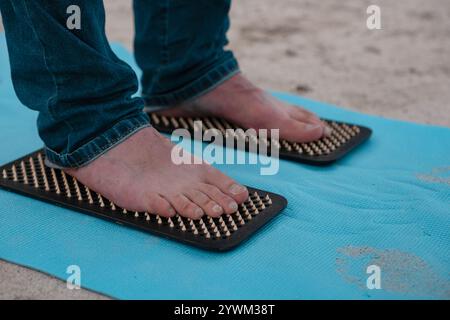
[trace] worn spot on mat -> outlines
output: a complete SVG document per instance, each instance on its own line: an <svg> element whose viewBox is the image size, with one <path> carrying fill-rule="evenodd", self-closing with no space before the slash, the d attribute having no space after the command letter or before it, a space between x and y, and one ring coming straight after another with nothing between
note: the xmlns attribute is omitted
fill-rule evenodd
<svg viewBox="0 0 450 320"><path fill-rule="evenodd" d="M425 182L434 183L438 183L450 185L450 166L446 167L439 167L432 169L431 173L423 174L418 174L416 175L417 179L418 179Z"/></svg>
<svg viewBox="0 0 450 320"><path fill-rule="evenodd" d="M370 247L361 247L348 246L337 249L338 255L336 262L337 271L345 281L356 285L362 289L367 291L366 281L369 276L366 272L368 265L375 265L381 268L381 290L393 293L397 293L421 297L450 298L450 275L441 275L423 260L419 257L409 253L393 249L378 249Z"/></svg>

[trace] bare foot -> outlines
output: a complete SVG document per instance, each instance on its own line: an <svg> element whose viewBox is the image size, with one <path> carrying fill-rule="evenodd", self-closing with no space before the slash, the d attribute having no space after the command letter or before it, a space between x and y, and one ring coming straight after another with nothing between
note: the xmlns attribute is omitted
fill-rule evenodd
<svg viewBox="0 0 450 320"><path fill-rule="evenodd" d="M237 74L210 92L190 102L184 103L163 111L159 112L159 114L170 116L211 116L220 117L230 121L244 128L265 129L280 129L280 138L296 142L306 142L316 140L325 135L331 134L331 129L326 126L316 115L304 109L283 103L264 91L256 87L241 74Z"/></svg>
<svg viewBox="0 0 450 320"><path fill-rule="evenodd" d="M84 167L76 169L66 169L65 171L93 190L100 193L119 206L132 211L145 211L167 217L174 216L176 211L183 216L194 219L199 219L205 214L216 218L223 213L232 213L236 211L239 204L245 201L249 195L246 188L240 185L208 164L189 164L175 165L171 159L171 153L173 146L169 140L162 136L152 128L146 128L139 131L91 163Z"/></svg>

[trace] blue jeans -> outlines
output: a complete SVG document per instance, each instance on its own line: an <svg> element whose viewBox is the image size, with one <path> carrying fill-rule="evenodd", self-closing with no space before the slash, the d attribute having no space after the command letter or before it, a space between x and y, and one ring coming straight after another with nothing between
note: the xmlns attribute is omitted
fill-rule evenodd
<svg viewBox="0 0 450 320"><path fill-rule="evenodd" d="M136 33L135 42L135 55L137 63L142 70L142 97L133 97L138 88L138 80L132 69L112 52L105 34L105 14L102 0L0 0L0 8L6 33L14 88L21 102L28 107L39 112L37 123L39 134L45 145L47 159L53 164L62 167L80 167L89 163L140 129L150 126L149 119L143 111L144 104L151 106L170 106L196 97L208 91L238 72L238 65L232 53L224 49L229 22L228 14L231 0L134 0ZM80 29L69 28L67 22L74 12L67 10L72 4L81 8Z"/></svg>

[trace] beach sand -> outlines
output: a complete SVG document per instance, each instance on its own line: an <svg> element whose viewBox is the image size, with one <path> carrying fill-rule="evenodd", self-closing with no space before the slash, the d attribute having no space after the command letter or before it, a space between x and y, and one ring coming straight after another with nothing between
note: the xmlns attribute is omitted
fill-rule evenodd
<svg viewBox="0 0 450 320"><path fill-rule="evenodd" d="M373 1L369 0L340 1L332 0L285 0L281 1L259 0L246 0L233 3L231 17L232 25L229 33L230 48L234 50L243 71L248 77L265 89L289 92L370 114L423 123L450 126L450 13L450 2L446 0L402 0L398 1L382 0ZM133 28L132 2L121 0L105 0L107 15L107 33L110 40L121 42L132 50ZM368 30L366 8L373 3L381 7L382 30Z"/></svg>

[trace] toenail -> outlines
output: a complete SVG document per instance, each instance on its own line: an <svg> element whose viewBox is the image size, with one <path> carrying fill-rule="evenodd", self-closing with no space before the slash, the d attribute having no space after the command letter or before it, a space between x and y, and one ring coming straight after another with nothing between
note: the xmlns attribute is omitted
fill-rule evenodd
<svg viewBox="0 0 450 320"><path fill-rule="evenodd" d="M197 217L200 217L204 215L202 214L204 214L202 209L198 208L194 210L196 211L194 212Z"/></svg>
<svg viewBox="0 0 450 320"><path fill-rule="evenodd" d="M305 130L308 131L312 131L322 127L321 125L313 124L306 124L305 126Z"/></svg>
<svg viewBox="0 0 450 320"><path fill-rule="evenodd" d="M169 208L169 210L168 210L170 215L174 216L176 213L174 209L173 208Z"/></svg>
<svg viewBox="0 0 450 320"><path fill-rule="evenodd" d="M233 184L229 189L230 193L234 195L235 195L245 192L246 188L242 186L237 184Z"/></svg>
<svg viewBox="0 0 450 320"><path fill-rule="evenodd" d="M331 136L331 135L333 131L330 127L326 126L325 125L324 131L324 135L327 136Z"/></svg>
<svg viewBox="0 0 450 320"><path fill-rule="evenodd" d="M216 204L216 205L213 206L212 210L216 213L222 213L223 211L222 207Z"/></svg>
<svg viewBox="0 0 450 320"><path fill-rule="evenodd" d="M238 210L238 204L235 202L230 202L229 204L229 208L234 212Z"/></svg>

